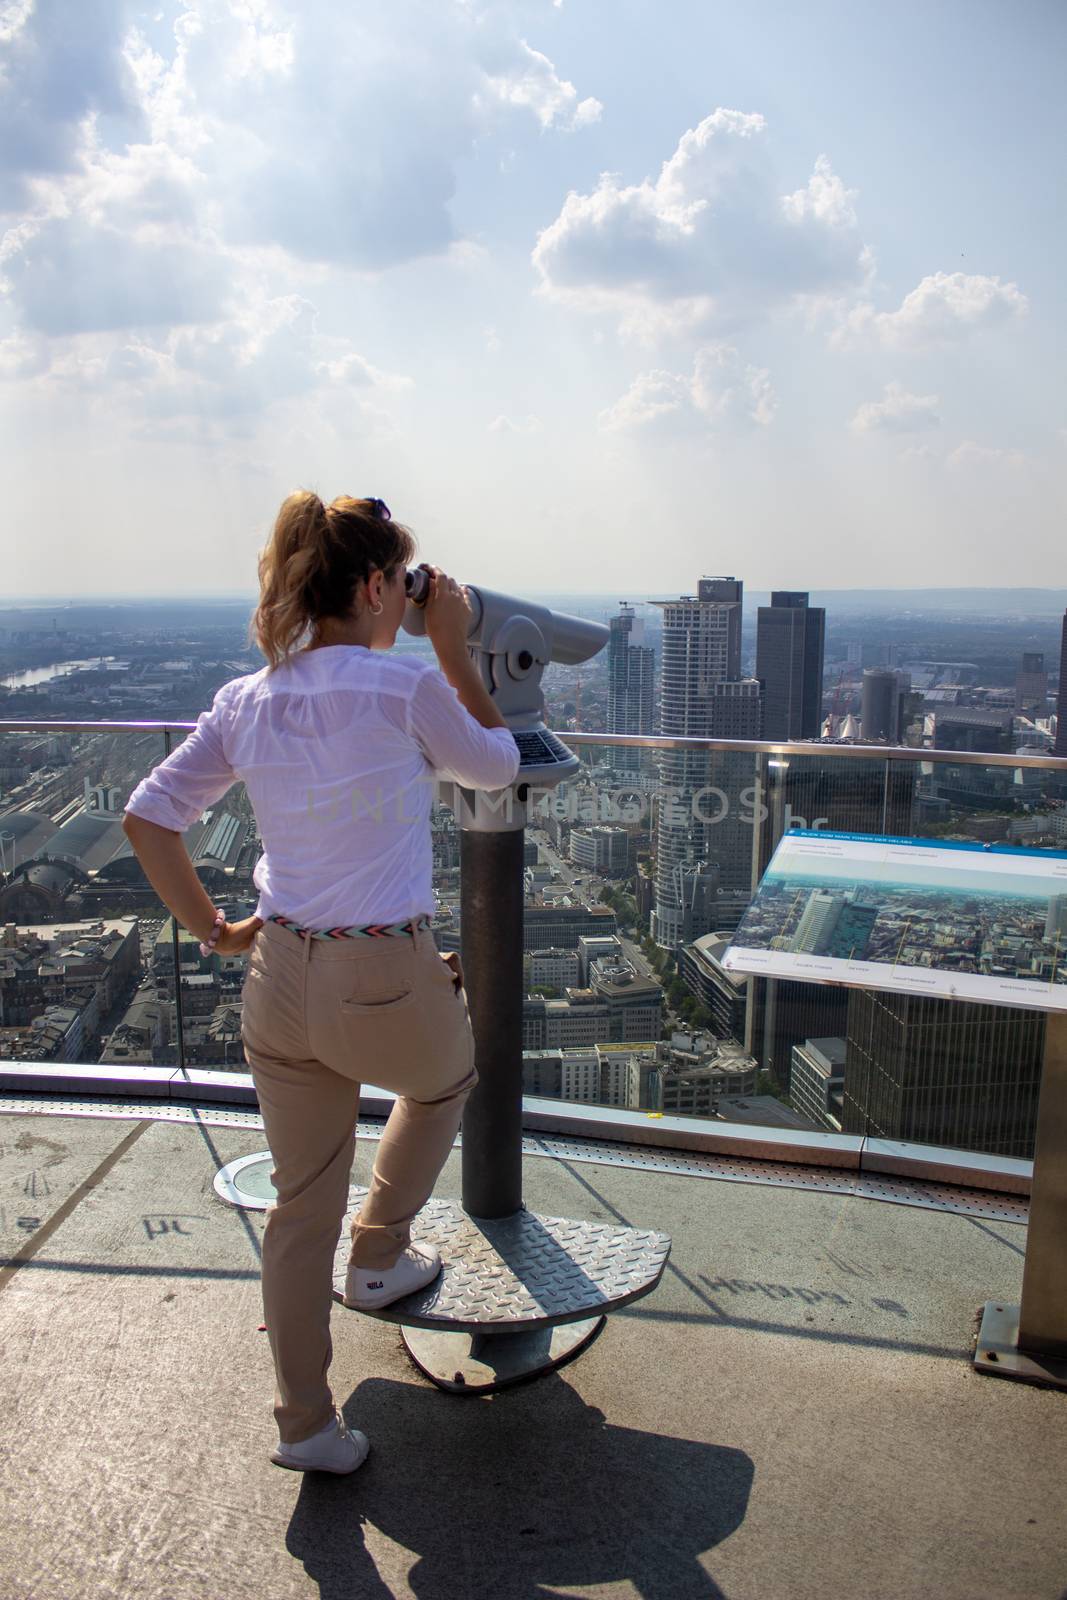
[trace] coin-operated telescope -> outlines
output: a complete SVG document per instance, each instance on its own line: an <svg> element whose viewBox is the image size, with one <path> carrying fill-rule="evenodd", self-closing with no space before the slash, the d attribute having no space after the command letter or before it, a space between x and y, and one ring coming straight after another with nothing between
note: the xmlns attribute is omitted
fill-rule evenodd
<svg viewBox="0 0 1067 1600"><path fill-rule="evenodd" d="M521 829L526 823L526 804L531 788L551 788L580 769L580 759L545 726L541 675L550 661L577 665L595 655L609 639L608 626L570 616L510 595L467 584L472 614L468 630L468 649L486 687L511 730L520 751L520 772L512 788L487 793L444 782L441 789L453 791L448 802L460 827L482 832L503 832ZM417 597L419 584L408 583L409 598L401 625L412 635L425 635L425 616ZM418 568L411 579L422 576Z"/></svg>
<svg viewBox="0 0 1067 1600"><path fill-rule="evenodd" d="M523 830L533 787L550 788L579 768L578 758L545 727L541 676L550 661L577 664L593 657L609 638L609 629L505 594L469 585L468 651L520 749L520 769L513 786L493 792L474 791L449 780L442 784L460 831L460 913L463 971L479 1078L463 1110L462 1209L450 1207L441 1224L465 1267L457 1277L447 1262L441 1283L387 1310L402 1326L402 1337L415 1364L438 1386L458 1392L485 1392L550 1370L576 1355L603 1327L606 1310L650 1292L661 1278L671 1243L666 1234L601 1226L594 1242L581 1236L587 1224L538 1216L523 1205L523 954L526 918L523 877ZM419 569L409 572L404 628L415 635L426 633L415 587Z"/></svg>

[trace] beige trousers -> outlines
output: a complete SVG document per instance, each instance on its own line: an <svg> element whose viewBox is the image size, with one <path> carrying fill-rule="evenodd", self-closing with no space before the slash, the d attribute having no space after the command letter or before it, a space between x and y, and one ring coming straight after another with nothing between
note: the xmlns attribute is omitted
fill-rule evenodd
<svg viewBox="0 0 1067 1600"><path fill-rule="evenodd" d="M439 954L430 931L377 939L307 940L270 921L258 931L250 951L242 1004L242 1036L272 1157L276 1200L267 1210L262 1263L263 1308L276 1373L275 1416L283 1442L298 1442L319 1430L333 1417L333 1396L326 1377L332 1356L330 1321L334 1259L347 1206L361 1084L367 1082L397 1095L378 1147L369 1192L352 1227L351 1261L360 1266L388 1268L410 1240L410 1223L427 1200L455 1139L467 1097L477 1081L472 1030L464 992Z"/></svg>

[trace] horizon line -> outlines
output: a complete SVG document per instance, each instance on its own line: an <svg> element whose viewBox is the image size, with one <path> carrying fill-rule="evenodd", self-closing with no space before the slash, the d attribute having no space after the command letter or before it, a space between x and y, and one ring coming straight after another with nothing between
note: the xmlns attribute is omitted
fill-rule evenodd
<svg viewBox="0 0 1067 1600"><path fill-rule="evenodd" d="M254 602L258 600L258 591L201 591L167 594L156 591L119 592L103 591L88 594L50 593L0 594L0 607L36 602L52 605L72 606L105 602L126 603L149 601L172 603L187 601ZM814 586L796 592L825 595L994 595L1031 594L1067 596L1067 586L1024 585L1007 588L1001 585L903 587L890 585L869 587L854 586L834 588ZM603 598L618 590L557 588L526 589L528 596L562 595L586 598ZM749 593L778 593L778 587L763 588L753 584ZM652 603L650 596L632 601L620 600L619 604Z"/></svg>

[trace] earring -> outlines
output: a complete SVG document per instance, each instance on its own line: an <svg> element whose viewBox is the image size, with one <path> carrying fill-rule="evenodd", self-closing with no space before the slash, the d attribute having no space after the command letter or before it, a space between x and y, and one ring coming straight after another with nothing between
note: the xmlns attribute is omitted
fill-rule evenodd
<svg viewBox="0 0 1067 1600"><path fill-rule="evenodd" d="M382 603L380 601L376 608L372 605L370 608L371 614L376 616L382 614L384 608Z"/></svg>

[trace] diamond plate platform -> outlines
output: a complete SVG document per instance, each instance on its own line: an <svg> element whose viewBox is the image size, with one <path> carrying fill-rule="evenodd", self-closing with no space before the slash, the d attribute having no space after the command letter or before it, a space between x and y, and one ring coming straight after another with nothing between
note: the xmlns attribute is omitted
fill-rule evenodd
<svg viewBox="0 0 1067 1600"><path fill-rule="evenodd" d="M440 1251L444 1268L433 1284L380 1309L360 1313L392 1322L443 1333L518 1333L564 1323L585 1321L627 1304L651 1292L661 1279L672 1246L669 1234L542 1216L524 1209L507 1218L474 1220L454 1201L430 1199L412 1224L412 1237L432 1241ZM335 1257L334 1298L343 1301L352 1222L368 1190L354 1185Z"/></svg>

